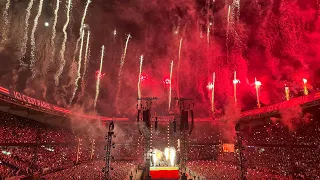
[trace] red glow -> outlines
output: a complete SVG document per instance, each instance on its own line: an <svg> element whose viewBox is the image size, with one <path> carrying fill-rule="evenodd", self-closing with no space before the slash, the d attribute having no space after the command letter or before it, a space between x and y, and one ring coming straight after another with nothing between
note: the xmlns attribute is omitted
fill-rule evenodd
<svg viewBox="0 0 320 180"><path fill-rule="evenodd" d="M151 170L150 173L151 177L155 179L165 178L168 179L178 179L179 177L179 171L177 170Z"/></svg>
<svg viewBox="0 0 320 180"><path fill-rule="evenodd" d="M165 78L167 79L163 80L163 83L166 85L170 85L171 83L171 82L170 78Z"/></svg>
<svg viewBox="0 0 320 180"><path fill-rule="evenodd" d="M101 80L105 75L105 73L99 73L101 72L97 70L95 73L95 75L96 79L100 79Z"/></svg>

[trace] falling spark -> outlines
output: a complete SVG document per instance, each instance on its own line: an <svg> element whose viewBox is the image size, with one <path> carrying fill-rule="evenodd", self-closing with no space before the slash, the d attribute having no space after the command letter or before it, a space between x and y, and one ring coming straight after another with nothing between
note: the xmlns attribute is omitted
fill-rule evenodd
<svg viewBox="0 0 320 180"><path fill-rule="evenodd" d="M8 17L8 13L10 6L10 0L7 0L6 4L5 9L3 12L4 26L3 24L2 31L2 36L1 45L3 45L7 42L8 34L7 35L8 31L9 22Z"/></svg>
<svg viewBox="0 0 320 180"><path fill-rule="evenodd" d="M228 24L229 26L230 20L230 16L231 10L231 6L229 4L228 9L228 17L227 15Z"/></svg>
<svg viewBox="0 0 320 180"><path fill-rule="evenodd" d="M87 0L86 6L84 12L81 22L80 27L79 34L79 38L77 39L76 46L74 54L74 58L78 50L78 48L80 41L82 31L84 27L84 22L87 14L88 8L91 2L91 0Z"/></svg>
<svg viewBox="0 0 320 180"><path fill-rule="evenodd" d="M239 22L240 16L240 0L234 0L234 4L237 9L236 19L237 17L236 21L237 19L237 22Z"/></svg>
<svg viewBox="0 0 320 180"><path fill-rule="evenodd" d="M33 6L34 0L30 0L30 1L26 10L27 11L26 13L25 22L24 35L22 43L21 53L20 58L20 64L21 66L25 66L25 64L22 59L24 58L26 53L27 47L28 37L29 25L29 21L31 13L31 10Z"/></svg>
<svg viewBox="0 0 320 180"><path fill-rule="evenodd" d="M138 100L139 98L138 104L140 104L139 101L140 103L141 95L141 77L142 71L143 59L143 55L141 55L140 60L139 72L138 87Z"/></svg>
<svg viewBox="0 0 320 180"><path fill-rule="evenodd" d="M43 0L40 0L40 1L37 14L34 20L34 24L32 30L30 39L31 41L31 55L30 64L30 68L32 72L32 77L33 79L36 75L35 59L36 47L35 36L35 32L37 28L39 18L42 12Z"/></svg>
<svg viewBox="0 0 320 180"><path fill-rule="evenodd" d="M100 78L97 78L96 85L96 93L94 103L94 109L96 108L97 100L99 95L100 83ZM105 49L104 44L101 49L101 58L100 62L99 75L98 77L102 76L101 75L103 62L104 54L104 47Z"/></svg>
<svg viewBox="0 0 320 180"><path fill-rule="evenodd" d="M172 96L171 98L172 94L171 96L172 92L172 78L173 64L173 60L171 63L170 74L170 78L169 93L169 97L168 110L170 111L171 104L171 100Z"/></svg>
<svg viewBox="0 0 320 180"><path fill-rule="evenodd" d="M52 29L51 45L51 47L52 55L50 59L50 63L54 62L53 61L53 60L55 53L55 42L56 32L56 28L58 17L58 13L60 4L60 0L57 0L56 2L56 6L54 14L54 21Z"/></svg>
<svg viewBox="0 0 320 180"><path fill-rule="evenodd" d="M65 25L64 23L63 31L64 35L64 39L62 43L62 47L60 53L60 66L55 76L55 84L57 87L59 83L59 79L62 73L66 62L65 61L64 53L65 53L67 38L67 32L66 32L70 19L70 14L71 4L72 0L68 0L67 9L67 19Z"/></svg>
<svg viewBox="0 0 320 180"><path fill-rule="evenodd" d="M81 42L79 56L78 63L77 78L75 80L75 87L73 93L73 94L70 100L70 104L71 104L75 97L76 93L78 89L78 82L81 77L81 67L82 59L82 55L84 40L84 33L85 35L84 29L81 34ZM101 75L101 72L100 73Z"/></svg>
<svg viewBox="0 0 320 180"><path fill-rule="evenodd" d="M86 46L85 55L84 64L84 68L82 77L81 88L82 88L81 91L81 96L83 96L85 87L86 86L85 83L85 77L88 65L89 48L90 36L90 31L88 31L87 35Z"/></svg>

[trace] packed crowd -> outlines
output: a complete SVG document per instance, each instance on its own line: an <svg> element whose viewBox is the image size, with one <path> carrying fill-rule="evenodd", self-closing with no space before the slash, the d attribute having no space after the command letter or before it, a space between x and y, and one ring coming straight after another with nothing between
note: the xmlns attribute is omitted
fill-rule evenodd
<svg viewBox="0 0 320 180"><path fill-rule="evenodd" d="M46 125L26 118L20 117L7 113L0 112L0 144L11 143L68 143L76 141L76 134L70 131L63 128L58 128Z"/></svg>
<svg viewBox="0 0 320 180"><path fill-rule="evenodd" d="M104 174L103 174L102 170L105 166L105 162L103 161L94 161L96 162L92 162L83 164L67 169L54 173L48 174L42 177L43 180L51 180L62 179L66 180L71 179L103 179ZM129 177L132 172L133 177L135 175L136 171L134 163L131 163L127 161L112 161L111 166L112 170L111 170L109 175L111 180L123 180L130 179Z"/></svg>
<svg viewBox="0 0 320 180"><path fill-rule="evenodd" d="M205 180L235 180L240 179L240 172L239 168L235 165L227 163L215 161L190 161L192 162L188 162L188 169L187 171L190 177L196 177L196 179ZM261 169L248 169L246 174L247 180L268 179L289 180L290 178L283 175L280 175L267 170Z"/></svg>
<svg viewBox="0 0 320 180"><path fill-rule="evenodd" d="M289 129L287 126L280 122L263 124L258 126L252 127L250 131L245 131L248 133L244 133L244 141L247 145L244 151L247 165L249 167L258 167L280 172L281 174L293 176L295 178L319 179L320 177L320 136L320 122L317 120L312 120L308 123L305 123L294 129Z"/></svg>

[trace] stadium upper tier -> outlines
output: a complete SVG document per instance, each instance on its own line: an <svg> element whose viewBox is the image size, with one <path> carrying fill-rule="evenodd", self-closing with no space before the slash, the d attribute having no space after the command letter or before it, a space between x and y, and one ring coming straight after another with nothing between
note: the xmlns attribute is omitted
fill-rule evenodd
<svg viewBox="0 0 320 180"><path fill-rule="evenodd" d="M79 118L84 118L88 120L100 120L105 121L112 120L113 118L94 115L90 115L77 112L64 108L39 100L16 91L5 88L0 86L0 100L22 107L45 113L50 114L57 116ZM315 106L320 104L320 92L313 92L308 95L302 96L285 101L275 104L243 112L241 114L241 119L251 119L263 116L266 116L278 113L279 110L286 109L298 106L306 107ZM207 118L197 118L194 120L201 121L212 121L212 116ZM123 120L125 121L129 118L116 118L116 120Z"/></svg>
<svg viewBox="0 0 320 180"><path fill-rule="evenodd" d="M36 99L32 97L16 91L5 88L0 86L0 100L2 101L2 105L3 105L3 101L18 106L40 112L57 116L67 117L78 118L84 118L88 120L97 120L106 121L111 120L114 118L105 117L101 116L84 114L80 112L76 112L69 109L63 108L56 105L51 104L41 100ZM116 120L128 120L128 118L116 118ZM7 110L11 107L5 107L5 105L1 108L3 109L8 109L4 111L9 111ZM17 110L17 108L13 109ZM21 108L18 110L22 110Z"/></svg>

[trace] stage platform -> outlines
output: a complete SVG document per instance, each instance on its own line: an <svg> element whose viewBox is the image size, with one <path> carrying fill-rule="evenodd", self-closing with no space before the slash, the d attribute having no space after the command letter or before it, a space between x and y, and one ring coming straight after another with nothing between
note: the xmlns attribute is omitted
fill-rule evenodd
<svg viewBox="0 0 320 180"><path fill-rule="evenodd" d="M152 179L179 179L179 167L150 167L150 174Z"/></svg>

